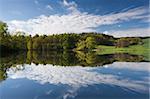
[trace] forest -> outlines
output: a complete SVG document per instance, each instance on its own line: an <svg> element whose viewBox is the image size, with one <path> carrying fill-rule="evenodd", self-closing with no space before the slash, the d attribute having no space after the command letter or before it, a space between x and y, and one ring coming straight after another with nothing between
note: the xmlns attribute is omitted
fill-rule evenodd
<svg viewBox="0 0 150 99"><path fill-rule="evenodd" d="M144 43L143 42L142 40L143 38L141 37L126 37L116 38L112 36L103 34L101 33L82 33L78 34L74 33L69 33L49 35L40 35L36 34L35 36L27 35L29 36L23 35L26 33L20 32L16 32L15 35L11 35L8 31L8 27L6 23L2 22L0 22L0 50L3 52L8 51L6 52L12 51L16 51L25 50L23 51L32 50L44 51L47 50L67 50L82 51L91 50L95 49L98 45L115 46L116 48L127 47L131 45L135 45Z"/></svg>

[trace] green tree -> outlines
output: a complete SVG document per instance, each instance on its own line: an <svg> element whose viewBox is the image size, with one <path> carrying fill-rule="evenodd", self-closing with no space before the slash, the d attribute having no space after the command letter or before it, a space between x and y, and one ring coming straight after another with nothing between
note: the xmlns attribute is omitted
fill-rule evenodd
<svg viewBox="0 0 150 99"><path fill-rule="evenodd" d="M90 50L94 48L95 48L96 44L96 41L94 37L88 37L84 40L79 40L76 45L77 46L76 50Z"/></svg>
<svg viewBox="0 0 150 99"><path fill-rule="evenodd" d="M95 48L96 44L95 38L93 37L87 37L85 43L86 41L86 47L87 49L91 49Z"/></svg>
<svg viewBox="0 0 150 99"><path fill-rule="evenodd" d="M32 49L32 44L33 44L31 35L30 34L27 44L27 48L28 50L32 50L33 48Z"/></svg>
<svg viewBox="0 0 150 99"><path fill-rule="evenodd" d="M79 40L76 45L77 46L76 50L85 50L86 48L86 42L81 40Z"/></svg>
<svg viewBox="0 0 150 99"><path fill-rule="evenodd" d="M0 21L0 36L1 38L7 35L8 35L8 31L7 33L8 28L7 24Z"/></svg>

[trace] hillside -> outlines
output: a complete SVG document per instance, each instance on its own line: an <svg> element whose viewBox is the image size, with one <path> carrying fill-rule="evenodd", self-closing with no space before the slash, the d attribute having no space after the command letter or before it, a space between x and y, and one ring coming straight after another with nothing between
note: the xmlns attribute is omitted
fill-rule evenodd
<svg viewBox="0 0 150 99"><path fill-rule="evenodd" d="M123 47L119 48L114 46L112 46L98 45L94 51L96 51L97 54L107 54L122 53L126 53L139 55L143 55L146 59L146 60L150 60L149 53L150 55L149 51L150 53L150 45L149 47L150 38L145 38L141 40L143 41L142 42L144 43L136 45L131 45L127 47Z"/></svg>

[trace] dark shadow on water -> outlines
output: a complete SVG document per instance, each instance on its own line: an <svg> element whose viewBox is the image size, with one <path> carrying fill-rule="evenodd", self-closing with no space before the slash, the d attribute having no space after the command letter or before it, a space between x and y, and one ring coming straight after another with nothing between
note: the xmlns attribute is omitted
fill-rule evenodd
<svg viewBox="0 0 150 99"><path fill-rule="evenodd" d="M94 52L85 52L79 51L75 52L71 51L33 51L23 52L22 50L22 52L10 54L11 53L3 53L3 56L1 56L0 73L0 80L3 80L7 78L6 70L7 71L10 67L15 66L21 64L29 64L33 63L37 65L40 64L45 64L43 65L49 64L61 66L88 66L92 67L97 66L102 66L106 64L112 64L112 63L117 61L118 62L141 62L145 61L143 56L127 54L128 53L120 53L112 54L102 55L98 55Z"/></svg>
<svg viewBox="0 0 150 99"><path fill-rule="evenodd" d="M34 63L38 65L39 64L49 64L63 66L102 66L106 64L110 64L117 61L118 62L144 62L144 56L140 55L134 55L126 53L107 54L102 55L98 55L94 52L90 52L76 51L77 52L69 51L33 51L23 52L22 50L22 52L11 54L5 53L5 55L1 56L1 64L13 65L22 64L29 64Z"/></svg>

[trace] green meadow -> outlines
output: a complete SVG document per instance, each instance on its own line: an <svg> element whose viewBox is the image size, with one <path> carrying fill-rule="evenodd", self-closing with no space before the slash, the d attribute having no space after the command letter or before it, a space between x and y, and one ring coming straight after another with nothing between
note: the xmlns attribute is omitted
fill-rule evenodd
<svg viewBox="0 0 150 99"><path fill-rule="evenodd" d="M99 45L93 50L97 52L96 53L100 55L104 54L108 54L121 53L126 53L138 55L142 55L147 59L145 60L150 60L150 48L149 41L150 43L150 38L145 38L147 39L141 39L143 40L143 44L133 45L131 45L127 47L123 47L119 48L120 47L111 46Z"/></svg>

